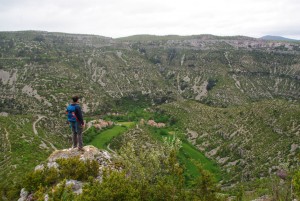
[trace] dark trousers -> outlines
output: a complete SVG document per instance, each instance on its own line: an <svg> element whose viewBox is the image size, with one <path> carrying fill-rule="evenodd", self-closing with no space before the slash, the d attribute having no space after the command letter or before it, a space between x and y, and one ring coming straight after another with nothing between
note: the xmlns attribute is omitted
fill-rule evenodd
<svg viewBox="0 0 300 201"><path fill-rule="evenodd" d="M71 126L73 135L73 148L76 148L78 145L78 148L82 148L83 146L82 134L82 130L83 130L81 125L79 124L81 123L75 122L71 122Z"/></svg>

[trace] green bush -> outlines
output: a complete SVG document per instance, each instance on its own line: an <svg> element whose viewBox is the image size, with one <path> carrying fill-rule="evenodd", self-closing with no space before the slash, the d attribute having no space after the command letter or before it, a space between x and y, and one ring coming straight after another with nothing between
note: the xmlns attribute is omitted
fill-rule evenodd
<svg viewBox="0 0 300 201"><path fill-rule="evenodd" d="M38 171L34 171L28 174L27 175L24 180L23 185L26 190L30 192L36 191L39 187L40 185L42 186L46 186L45 179L45 170L36 170Z"/></svg>
<svg viewBox="0 0 300 201"><path fill-rule="evenodd" d="M77 157L73 157L75 158L59 159L56 161L59 165L59 169L53 168L49 168L47 167L41 170L37 170L30 173L26 175L22 185L26 190L30 192L41 191L41 189L51 187L65 179L71 179L83 181L87 181L89 177L97 177L99 172L99 166L98 162L94 160L90 160L82 161Z"/></svg>
<svg viewBox="0 0 300 201"><path fill-rule="evenodd" d="M83 192L78 198L78 200L87 201L112 201L116 200L120 201L124 200L125 201L130 200L134 201L135 200L140 200L139 197L140 197L139 192L135 187L131 181L127 178L124 172L110 172L109 174L105 174L104 173L102 182L94 181L84 187Z"/></svg>
<svg viewBox="0 0 300 201"><path fill-rule="evenodd" d="M42 201L46 200L45 199L46 193L48 196L48 200L51 201L61 200L64 201L74 201L75 197L74 193L72 191L72 187L70 186L66 186L66 180L63 180L62 182L52 188L48 188L41 186L39 186L38 190L34 193L33 198L33 200Z"/></svg>
<svg viewBox="0 0 300 201"><path fill-rule="evenodd" d="M52 190L49 194L49 200L52 201L60 200L65 201L74 201L75 197L75 196L72 190L71 186L66 186L66 180L64 180L64 181L52 189Z"/></svg>
<svg viewBox="0 0 300 201"><path fill-rule="evenodd" d="M17 200L18 199L20 194L20 189L23 187L18 184L10 184L6 186L0 186L0 201L1 199L5 200L4 198L6 198L6 200Z"/></svg>
<svg viewBox="0 0 300 201"><path fill-rule="evenodd" d="M56 169L52 167L52 168L47 169L47 172L43 174L45 174L45 183L48 185L52 185L56 183L59 179L60 178L60 174L57 169Z"/></svg>
<svg viewBox="0 0 300 201"><path fill-rule="evenodd" d="M31 192L38 190L40 187L41 186L50 186L54 184L59 180L60 176L60 175L57 169L53 168L44 168L44 169L31 172L26 175L24 180L23 183L24 188L28 191Z"/></svg>
<svg viewBox="0 0 300 201"><path fill-rule="evenodd" d="M219 190L214 179L213 175L209 172L205 170L200 166L198 166L198 169L200 173L200 177L197 178L193 183L193 195L196 197L201 198L201 200L206 201L215 201L219 200L217 196L217 194L219 191Z"/></svg>
<svg viewBox="0 0 300 201"><path fill-rule="evenodd" d="M56 161L59 165L60 175L61 173L62 178L69 179L71 179L83 181L88 180L89 176L97 177L98 173L99 165L96 161L92 160L94 161L89 160L85 161L80 160L79 157L75 157L66 159L62 158Z"/></svg>

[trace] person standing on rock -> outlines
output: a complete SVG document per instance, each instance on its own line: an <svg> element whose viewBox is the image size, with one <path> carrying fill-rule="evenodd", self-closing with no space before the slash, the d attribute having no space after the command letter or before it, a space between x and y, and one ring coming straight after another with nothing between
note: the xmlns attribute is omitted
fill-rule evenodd
<svg viewBox="0 0 300 201"><path fill-rule="evenodd" d="M83 144L82 135L82 131L85 126L83 119L83 117L80 105L79 104L79 97L77 96L73 96L72 99L73 102L67 106L66 112L68 119L69 124L70 122L70 127L72 128L73 138L73 148L78 148L79 151L83 151Z"/></svg>

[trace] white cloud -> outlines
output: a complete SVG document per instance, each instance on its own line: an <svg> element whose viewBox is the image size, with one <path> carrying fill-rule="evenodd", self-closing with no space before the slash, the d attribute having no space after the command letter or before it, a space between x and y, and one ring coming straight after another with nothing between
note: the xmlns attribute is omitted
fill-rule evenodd
<svg viewBox="0 0 300 201"><path fill-rule="evenodd" d="M300 2L297 0L226 0L187 0L183 1L175 0L171 1L151 0L71 0L64 1L57 0L0 0L0 31L19 30L39 30L94 34L115 37L137 34L155 34L159 35L174 34L183 35L200 34L231 35L245 35L257 37L268 34L287 36L300 39L300 23L298 19L300 18Z"/></svg>

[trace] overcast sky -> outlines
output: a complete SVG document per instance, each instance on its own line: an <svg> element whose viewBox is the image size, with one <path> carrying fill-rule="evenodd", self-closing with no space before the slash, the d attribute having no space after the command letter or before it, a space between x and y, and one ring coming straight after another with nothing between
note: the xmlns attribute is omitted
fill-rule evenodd
<svg viewBox="0 0 300 201"><path fill-rule="evenodd" d="M291 38L300 39L300 0L57 0L56 0L0 0L0 31L35 30L39 30L55 32L94 34L116 38L130 35L143 34L168 35L168 34L185 35L207 34L222 35L243 35L255 37L260 37L264 35L278 35Z"/></svg>

